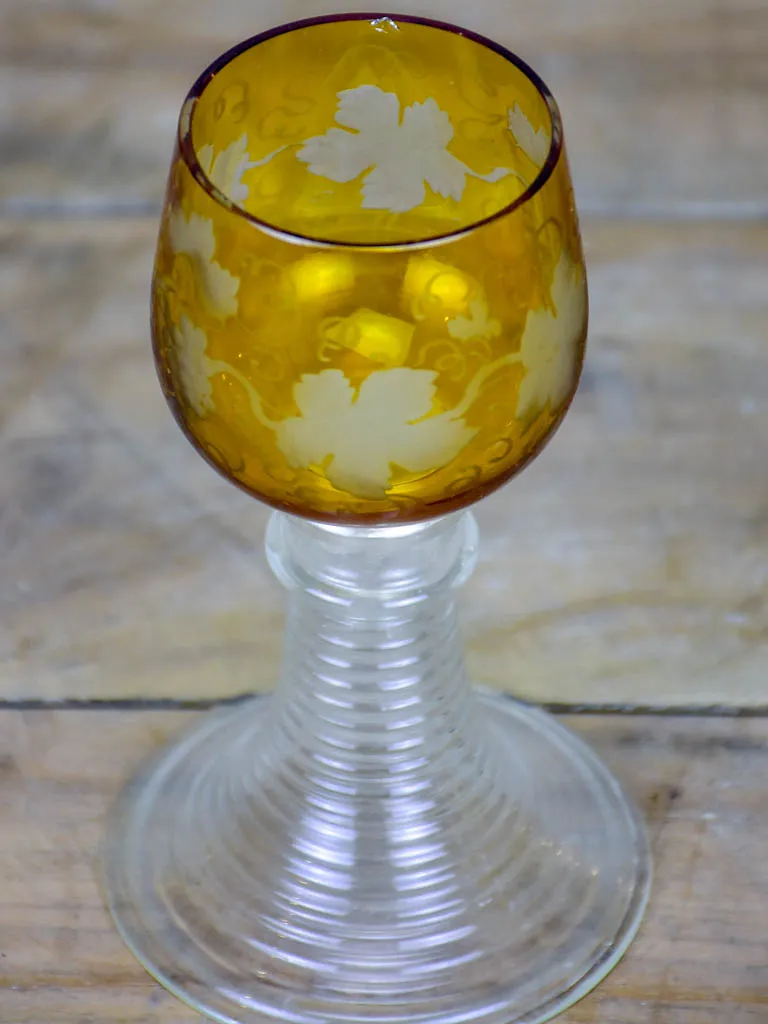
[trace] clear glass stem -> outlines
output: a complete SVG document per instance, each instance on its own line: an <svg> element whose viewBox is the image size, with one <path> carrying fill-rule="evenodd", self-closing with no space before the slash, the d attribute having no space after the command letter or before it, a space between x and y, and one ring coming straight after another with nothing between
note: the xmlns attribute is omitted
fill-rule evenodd
<svg viewBox="0 0 768 1024"><path fill-rule="evenodd" d="M382 811L398 830L414 793L429 793L432 802L440 797L440 780L446 778L446 761L461 761L465 772L476 779L487 759L486 738L477 725L484 712L467 679L454 598L454 587L470 573L476 558L477 531L473 518L466 514L415 527L369 530L329 528L276 515L270 525L267 544L270 565L291 590L282 677L269 712L271 742L288 752L296 769L332 802L341 776L350 782L341 802L347 812L370 817L386 843Z"/></svg>
<svg viewBox="0 0 768 1024"><path fill-rule="evenodd" d="M484 869L491 875L509 854L510 829L519 809L498 791L498 767L486 709L468 683L453 590L470 573L476 559L477 533L474 519L467 513L417 527L370 530L327 528L277 515L268 533L268 556L276 573L291 589L282 678L266 718L272 780L276 771L303 793L292 826L301 837L301 876L333 871L335 884L354 895L356 917L381 924L413 911L412 932L428 937L434 945L449 941L467 924L463 894L454 869L470 831L483 831Z"/></svg>
<svg viewBox="0 0 768 1024"><path fill-rule="evenodd" d="M136 777L114 812L107 858L108 889L115 920L134 952L167 987L219 1021L255 1024L271 1019L313 1024L343 1019L351 1024L502 1024L543 1021L587 991L617 962L638 926L648 891L649 857L643 828L618 784L586 747L547 715L504 698L478 695L467 682L453 592L474 566L477 544L475 521L466 513L422 525L365 530L324 526L276 514L269 525L267 551L273 570L291 590L282 679L273 697L227 710L200 725Z"/></svg>

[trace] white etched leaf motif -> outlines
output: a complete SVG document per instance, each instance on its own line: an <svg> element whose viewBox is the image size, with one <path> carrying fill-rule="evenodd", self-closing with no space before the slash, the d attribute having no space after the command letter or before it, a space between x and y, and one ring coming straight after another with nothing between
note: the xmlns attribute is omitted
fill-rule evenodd
<svg viewBox="0 0 768 1024"><path fill-rule="evenodd" d="M370 84L340 92L336 120L337 125L324 134L307 140L297 155L313 174L341 183L351 182L364 173L362 207L401 213L415 209L424 202L427 184L436 194L459 201L464 193L467 175L489 182L496 182L515 172L507 168L498 168L485 175L473 171L446 149L455 134L449 117L432 98L408 106L402 113L399 97Z"/></svg>
<svg viewBox="0 0 768 1024"><path fill-rule="evenodd" d="M330 370L303 376L294 388L294 398L302 416L287 419L276 425L277 443L293 467L322 466L329 481L337 488L362 497L382 498L390 483L393 463L410 472L425 472L440 468L450 462L476 434L452 411L428 417L433 405L436 374L432 371L397 368L372 372L361 385L357 393L340 370Z"/></svg>
<svg viewBox="0 0 768 1024"><path fill-rule="evenodd" d="M509 128L513 135L517 144L539 168L546 162L551 143L550 135L543 126L535 132L530 121L517 103L508 112Z"/></svg>
<svg viewBox="0 0 768 1024"><path fill-rule="evenodd" d="M195 212L186 217L181 209L177 208L171 214L169 224L169 234L171 246L175 253L188 255L197 265L203 279L207 298L214 312L221 317L231 316L237 313L237 295L240 283L238 279L213 259L216 245L213 222Z"/></svg>
<svg viewBox="0 0 768 1024"><path fill-rule="evenodd" d="M496 320L489 317L486 303L481 299L476 299L470 302L468 317L460 316L448 321L447 327L451 336L460 340L471 340L477 338L495 338L501 334L501 324Z"/></svg>
<svg viewBox="0 0 768 1024"><path fill-rule="evenodd" d="M312 173L340 183L350 182L377 163L382 154L382 140L392 138L399 128L400 104L397 96L373 86L361 86L339 93L336 122L352 131L332 127L326 134L308 139L297 156L301 161L308 164Z"/></svg>
<svg viewBox="0 0 768 1024"><path fill-rule="evenodd" d="M209 377L212 367L206 353L207 337L201 329L193 325L186 316L182 316L179 327L173 327L173 334L179 386L184 399L199 417L203 417L213 410L212 388Z"/></svg>
<svg viewBox="0 0 768 1024"><path fill-rule="evenodd" d="M289 147L285 145L280 147L258 160L251 160L248 150L248 136L244 134L216 155L212 144L207 144L201 147L198 154L198 160L203 171L220 192L234 203L243 204L249 197L249 187L242 179L246 171L266 165Z"/></svg>
<svg viewBox="0 0 768 1024"><path fill-rule="evenodd" d="M522 418L533 410L543 408L549 400L552 411L565 400L572 385L578 351L577 342L584 327L587 309L586 281L582 270L572 265L564 253L556 268L550 297L555 310L543 309L529 312L521 344L520 356L526 372L519 391L517 417Z"/></svg>
<svg viewBox="0 0 768 1024"><path fill-rule="evenodd" d="M235 202L242 202L248 199L249 188L242 180L244 173L252 166L247 149L247 136L244 134L216 155L212 145L206 144L199 150L198 159L201 167L212 183L226 196Z"/></svg>

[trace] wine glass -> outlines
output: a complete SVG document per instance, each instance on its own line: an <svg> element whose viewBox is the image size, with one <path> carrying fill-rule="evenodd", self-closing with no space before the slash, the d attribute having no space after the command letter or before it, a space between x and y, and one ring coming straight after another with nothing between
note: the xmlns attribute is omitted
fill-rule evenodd
<svg viewBox="0 0 768 1024"><path fill-rule="evenodd" d="M225 1022L492 1024L546 1020L590 990L618 961L637 930L647 898L651 865L644 827L620 786L585 745L540 709L471 689L466 677L452 594L475 564L478 533L468 507L521 470L553 435L579 383L587 326L587 291L582 249L557 105L541 79L513 53L469 31L417 17L333 15L278 28L232 48L201 75L183 105L160 232L152 294L152 329L159 377L174 415L194 447L225 477L275 509L267 534L268 561L290 593L283 671L275 694L214 713L140 771L116 804L108 830L106 877L111 911L131 950L163 985L203 1013Z"/></svg>

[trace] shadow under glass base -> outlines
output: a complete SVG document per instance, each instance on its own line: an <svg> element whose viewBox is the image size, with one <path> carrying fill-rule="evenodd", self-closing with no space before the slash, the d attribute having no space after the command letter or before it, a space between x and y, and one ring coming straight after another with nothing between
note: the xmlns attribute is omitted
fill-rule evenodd
<svg viewBox="0 0 768 1024"><path fill-rule="evenodd" d="M557 1014L591 990L618 962L638 928L648 896L651 860L643 824L618 783L586 745L546 713L507 698L477 693L466 680L452 589L470 571L477 542L473 521L466 514L411 528L371 531L324 527L276 516L269 529L268 554L275 572L291 589L283 676L276 693L212 714L142 769L120 797L109 822L105 860L108 900L118 928L136 957L166 988L200 1012L229 1024L284 1021L294 1024L534 1024Z"/></svg>

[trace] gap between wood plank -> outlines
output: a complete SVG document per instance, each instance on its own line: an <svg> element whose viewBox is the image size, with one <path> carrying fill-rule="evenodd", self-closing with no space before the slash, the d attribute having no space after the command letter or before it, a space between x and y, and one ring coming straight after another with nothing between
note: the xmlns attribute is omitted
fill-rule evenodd
<svg viewBox="0 0 768 1024"><path fill-rule="evenodd" d="M56 711L205 711L240 703L267 695L247 693L229 697L212 699L132 698L102 699L81 699L71 698L56 700L36 698L28 699L0 699L0 711L33 711L37 710ZM644 716L694 718L732 718L757 719L768 718L768 705L744 706L714 705L682 705L674 706L584 703L559 703L547 702L537 706L552 714L559 715L604 716L615 715L631 717ZM509 694L497 694L511 700L518 699Z"/></svg>

